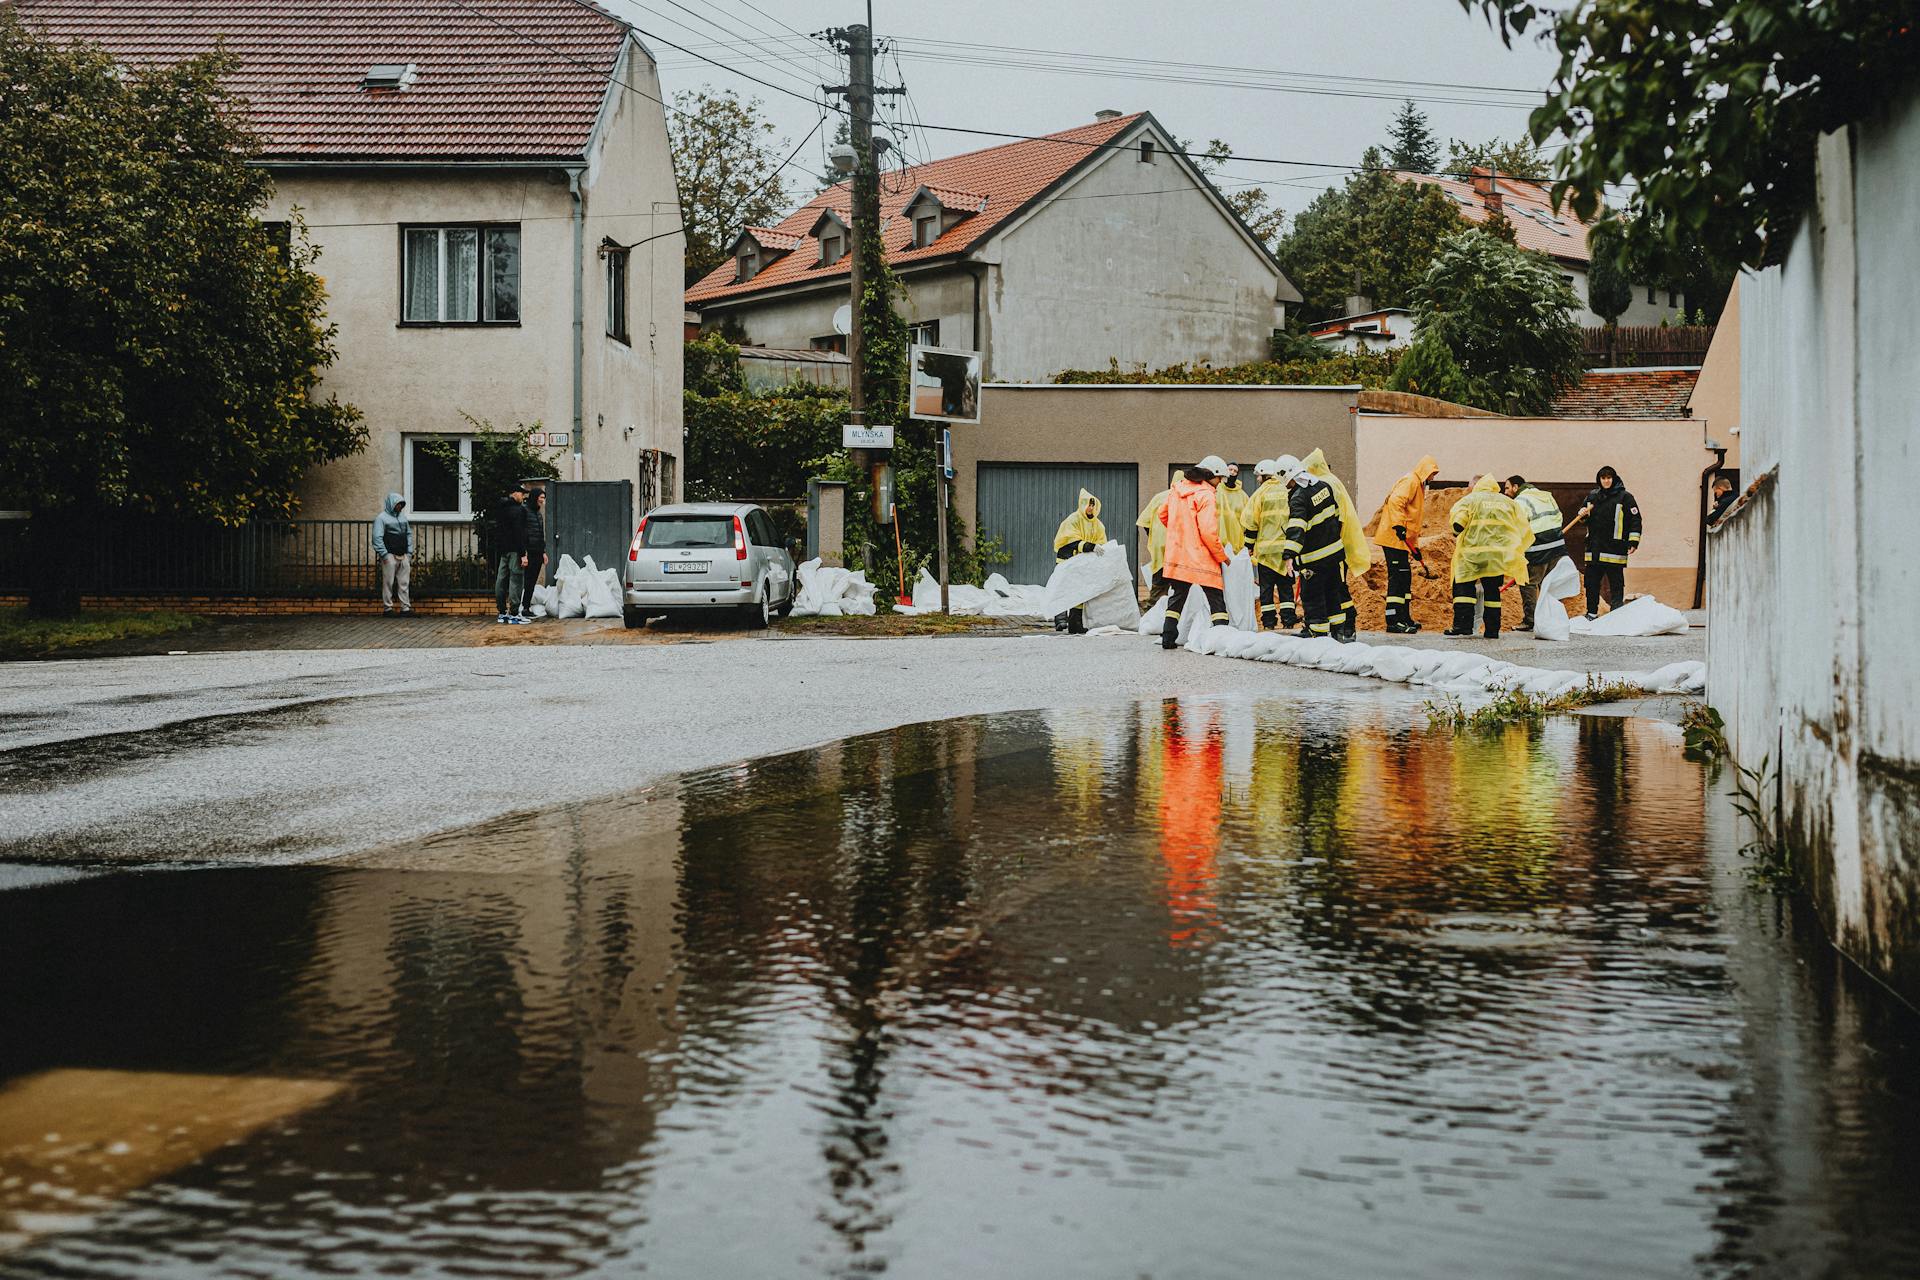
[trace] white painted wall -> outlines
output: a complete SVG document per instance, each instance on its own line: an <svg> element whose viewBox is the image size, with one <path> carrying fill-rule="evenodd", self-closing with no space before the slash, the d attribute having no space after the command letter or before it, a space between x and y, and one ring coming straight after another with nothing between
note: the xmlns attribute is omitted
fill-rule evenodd
<svg viewBox="0 0 1920 1280"><path fill-rule="evenodd" d="M1910 553L1913 478L1920 455L1920 375L1906 350L1908 299L1920 273L1920 239L1913 234L1912 210L1920 205L1920 95L1910 94L1882 117L1820 140L1816 204L1795 237L1786 264L1742 281L1741 435L1745 478L1776 472L1776 484L1709 537L1709 696L1727 718L1733 750L1750 765L1767 755L1780 772L1779 802L1785 830L1836 944L1912 999L1920 998L1920 733L1913 709L1920 704L1920 567Z"/></svg>

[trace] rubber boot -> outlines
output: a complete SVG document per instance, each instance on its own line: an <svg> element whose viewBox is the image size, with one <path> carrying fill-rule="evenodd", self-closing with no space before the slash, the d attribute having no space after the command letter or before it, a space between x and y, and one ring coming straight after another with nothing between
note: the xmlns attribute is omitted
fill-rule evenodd
<svg viewBox="0 0 1920 1280"><path fill-rule="evenodd" d="M1473 635L1473 620L1474 604L1470 602L1464 604L1456 600L1453 606L1453 625L1442 634L1452 637L1464 637Z"/></svg>
<svg viewBox="0 0 1920 1280"><path fill-rule="evenodd" d="M1178 636L1180 615L1177 611L1170 608L1166 611L1161 638L1161 647L1165 650L1172 650L1178 647Z"/></svg>
<svg viewBox="0 0 1920 1280"><path fill-rule="evenodd" d="M1500 636L1501 624L1501 606L1496 603L1483 606L1484 628L1484 637L1488 639L1496 639Z"/></svg>

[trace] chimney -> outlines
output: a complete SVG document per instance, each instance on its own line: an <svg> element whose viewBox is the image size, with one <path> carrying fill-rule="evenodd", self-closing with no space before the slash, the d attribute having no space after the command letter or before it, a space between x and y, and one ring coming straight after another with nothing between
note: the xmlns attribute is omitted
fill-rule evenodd
<svg viewBox="0 0 1920 1280"><path fill-rule="evenodd" d="M1096 111L1095 115L1095 119L1099 121L1106 121L1120 118L1124 113L1118 110L1108 108Z"/></svg>
<svg viewBox="0 0 1920 1280"><path fill-rule="evenodd" d="M1498 185L1497 172L1481 166L1474 166L1471 170L1471 185L1474 191L1481 196L1484 205L1489 215L1499 215L1503 213L1504 196Z"/></svg>
<svg viewBox="0 0 1920 1280"><path fill-rule="evenodd" d="M1370 297L1356 293L1348 296L1346 300L1345 316L1350 317L1366 314L1374 310L1373 301Z"/></svg>

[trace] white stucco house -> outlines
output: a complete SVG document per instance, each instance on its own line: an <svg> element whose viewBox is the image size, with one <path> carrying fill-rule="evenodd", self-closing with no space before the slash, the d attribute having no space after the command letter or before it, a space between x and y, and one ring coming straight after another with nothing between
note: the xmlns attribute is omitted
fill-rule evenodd
<svg viewBox="0 0 1920 1280"><path fill-rule="evenodd" d="M1589 227L1568 208L1554 209L1550 195L1550 184L1493 173L1484 167L1474 166L1467 179L1401 170L1391 172L1397 180L1437 187L1469 223L1481 224L1502 211L1515 230L1515 243L1521 248L1545 254L1558 265L1582 305L1577 320L1582 326L1601 326L1606 321L1587 306L1591 252L1587 239ZM1616 319L1621 326L1657 325L1684 312L1685 300L1678 291L1636 283L1628 308Z"/></svg>
<svg viewBox="0 0 1920 1280"><path fill-rule="evenodd" d="M464 521L474 505L465 472L428 443L450 437L470 457L474 418L502 427L537 422L554 438L553 456L563 478L634 480L639 504L673 497L682 445L680 305L684 240L654 58L623 22L576 0L216 0L155 4L148 0L14 0L25 25L57 39L94 42L128 65L168 63L222 46L238 60L227 82L264 142L257 162L272 173L276 189L263 221L304 220L325 282L338 355L321 388L362 409L371 435L366 451L315 471L302 487L302 516L369 519L390 489L407 493L416 521Z"/></svg>
<svg viewBox="0 0 1920 1280"><path fill-rule="evenodd" d="M987 379L1038 382L1063 369L1205 361L1218 365L1263 358L1288 306L1301 300L1266 246L1247 228L1150 113L1103 112L1092 124L884 173L880 214L888 258L905 287L907 316L925 342L983 351ZM850 193L844 183L826 190L773 227L741 230L730 259L686 291L686 306L699 312L703 329L737 328L750 346L844 349L834 312L848 301Z"/></svg>

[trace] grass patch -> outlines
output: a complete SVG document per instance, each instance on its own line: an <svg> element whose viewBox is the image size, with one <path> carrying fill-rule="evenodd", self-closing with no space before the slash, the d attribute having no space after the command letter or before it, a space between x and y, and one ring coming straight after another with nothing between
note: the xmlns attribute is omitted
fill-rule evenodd
<svg viewBox="0 0 1920 1280"><path fill-rule="evenodd" d="M1627 682L1607 681L1590 674L1585 685L1562 694L1545 697L1511 687L1495 687L1489 702L1471 708L1455 695L1445 695L1424 705L1431 727L1459 730L1493 730L1516 724L1538 723L1553 715L1575 712L1590 706L1613 701L1650 696L1648 690Z"/></svg>
<svg viewBox="0 0 1920 1280"><path fill-rule="evenodd" d="M92 612L65 619L33 618L22 608L0 609L0 660L32 659L75 654L106 643L155 637L189 630L203 622L197 615L167 611Z"/></svg>
<svg viewBox="0 0 1920 1280"><path fill-rule="evenodd" d="M962 634L986 631L1023 631L1035 629L1039 624L1029 624L997 618L935 614L913 615L885 612L873 615L803 617L783 619L775 624L777 630L787 634L859 637L896 637Z"/></svg>

